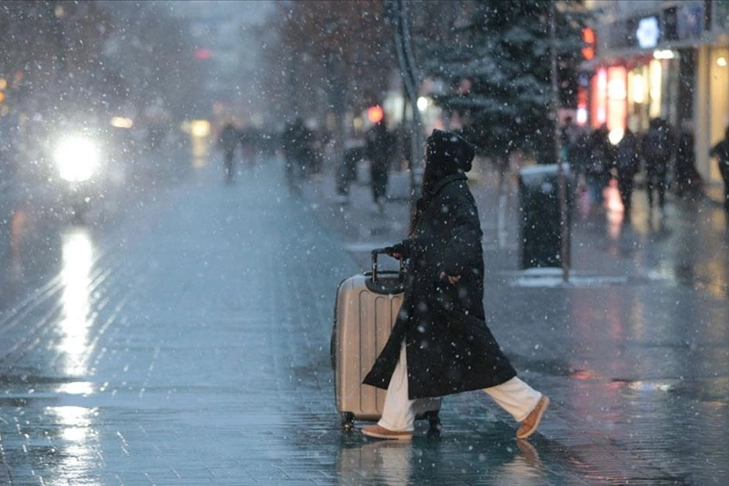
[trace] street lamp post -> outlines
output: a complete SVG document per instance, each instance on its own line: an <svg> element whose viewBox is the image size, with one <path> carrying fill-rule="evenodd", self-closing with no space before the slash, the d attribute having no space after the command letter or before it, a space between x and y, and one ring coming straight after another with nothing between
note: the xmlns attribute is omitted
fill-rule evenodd
<svg viewBox="0 0 729 486"><path fill-rule="evenodd" d="M408 20L407 0L388 0L387 7L394 26L394 39L401 76L410 105L412 113L413 127L413 135L411 139L411 155L409 159L410 183L410 200L411 212L415 210L415 202L418 196L415 169L422 166L421 160L422 154L423 134L421 114L417 105L419 81L419 76L416 69Z"/></svg>
<svg viewBox="0 0 729 486"><path fill-rule="evenodd" d="M569 281L570 237L570 232L567 203L566 184L563 163L561 155L561 138L558 113L559 101L559 94L557 64L557 45L556 26L557 4L558 0L553 0L551 6L550 12L551 78L553 113L554 117L555 159L557 161L558 173L558 194L560 213L561 246L560 251L560 258L562 270L562 277L565 282Z"/></svg>

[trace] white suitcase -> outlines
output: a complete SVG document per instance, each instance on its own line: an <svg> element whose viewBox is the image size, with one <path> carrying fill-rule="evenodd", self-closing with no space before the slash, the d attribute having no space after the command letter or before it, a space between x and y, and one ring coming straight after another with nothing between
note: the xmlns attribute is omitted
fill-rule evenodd
<svg viewBox="0 0 729 486"><path fill-rule="evenodd" d="M334 373L336 407L341 416L343 430L352 431L354 420L377 421L381 416L386 390L361 384L387 341L403 299L403 267L398 271L378 272L378 255L385 253L382 249L372 250L372 271L350 277L341 282L337 291L331 346L332 365ZM416 418L428 419L430 423L429 435L437 435L440 430L439 414L441 398L416 401Z"/></svg>

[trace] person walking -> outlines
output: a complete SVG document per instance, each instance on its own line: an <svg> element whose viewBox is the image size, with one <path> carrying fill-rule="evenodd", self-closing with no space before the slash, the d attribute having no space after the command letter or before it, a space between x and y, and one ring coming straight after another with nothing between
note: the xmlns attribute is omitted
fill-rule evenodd
<svg viewBox="0 0 729 486"><path fill-rule="evenodd" d="M580 133L579 127L575 125L571 116L567 116L565 119L564 124L560 129L561 157L571 165L572 157L572 151L576 144Z"/></svg>
<svg viewBox="0 0 729 486"><path fill-rule="evenodd" d="M603 193L610 179L610 169L613 165L614 159L614 148L610 142L608 137L609 133L606 125L602 125L591 133L588 144L589 150L589 158L585 166L585 177L590 195L591 208L591 212L595 213L603 211L604 199Z"/></svg>
<svg viewBox="0 0 729 486"><path fill-rule="evenodd" d="M394 137L387 128L384 115L381 120L374 124L367 133L365 140L365 155L370 163L370 168L371 186L373 201L377 208L381 213L384 209L384 204L387 192L390 164L396 146Z"/></svg>
<svg viewBox="0 0 729 486"><path fill-rule="evenodd" d="M243 162L249 167L254 167L257 161L258 143L260 135L255 127L248 127L240 131L239 138Z"/></svg>
<svg viewBox="0 0 729 486"><path fill-rule="evenodd" d="M664 216L665 196L667 185L667 175L670 158L673 152L673 145L668 124L660 118L655 118L649 123L649 128L642 142L641 150L645 164L646 188L650 212L654 208L656 194L658 198L657 203L660 214Z"/></svg>
<svg viewBox="0 0 729 486"><path fill-rule="evenodd" d="M615 150L615 166L617 173L617 184L624 210L623 217L623 221L628 221L632 205L632 195L633 191L635 174L639 171L640 161L638 153L638 145L636 136L630 129L626 127L622 138L618 143Z"/></svg>
<svg viewBox="0 0 729 486"><path fill-rule="evenodd" d="M298 117L285 127L282 137L282 147L285 165L284 169L286 182L289 187L295 190L299 190L307 172L311 156L311 147L313 139L313 134L306 126L302 118Z"/></svg>
<svg viewBox="0 0 729 486"><path fill-rule="evenodd" d="M223 152L225 181L229 183L232 182L234 177L235 163L234 159L236 147L238 146L240 136L235 126L231 123L226 123L222 128L219 139L219 145Z"/></svg>
<svg viewBox="0 0 729 486"><path fill-rule="evenodd" d="M362 434L373 438L406 440L412 438L414 427L413 405L417 399L437 397L478 389L484 390L521 425L517 432L517 438L524 439L535 433L550 400L520 379L486 324L484 306L482 232L476 204L464 174L470 170L475 153L471 145L454 133L434 130L427 140L422 192L411 221L409 237L388 249L388 254L404 260L406 267L405 295L391 334L362 383L387 390L381 419L377 424L363 427Z"/></svg>
<svg viewBox="0 0 729 486"><path fill-rule="evenodd" d="M709 153L710 157L718 159L717 160L718 167L724 184L724 198L723 205L726 213L729 215L729 126L725 130L724 139L719 142L711 148Z"/></svg>
<svg viewBox="0 0 729 486"><path fill-rule="evenodd" d="M675 177L674 182L675 192L677 196L683 198L696 199L701 197L703 193L703 180L696 167L695 147L695 139L691 122L687 120L682 124L676 147L675 164Z"/></svg>

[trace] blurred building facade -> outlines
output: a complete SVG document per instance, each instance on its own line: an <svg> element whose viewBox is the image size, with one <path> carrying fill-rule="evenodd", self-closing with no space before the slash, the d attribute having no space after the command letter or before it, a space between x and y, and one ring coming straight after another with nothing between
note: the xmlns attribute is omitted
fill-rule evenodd
<svg viewBox="0 0 729 486"><path fill-rule="evenodd" d="M662 117L677 129L688 126L692 127L696 142L697 167L705 179L716 182L721 181L716 165L708 156L709 147L722 138L729 121L729 0L644 0L633 2L621 0L591 0L586 5L598 15L589 40L594 42L594 51L585 63L584 92L583 102L589 125L595 127L606 124L610 130L623 130L626 126L638 133L645 132L651 118Z"/></svg>

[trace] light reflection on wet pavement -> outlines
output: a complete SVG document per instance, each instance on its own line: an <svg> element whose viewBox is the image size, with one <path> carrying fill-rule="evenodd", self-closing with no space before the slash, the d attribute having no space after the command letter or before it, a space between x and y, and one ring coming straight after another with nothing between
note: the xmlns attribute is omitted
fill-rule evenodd
<svg viewBox="0 0 729 486"><path fill-rule="evenodd" d="M334 404L329 348L334 293L339 282L367 264L367 249L402 237L407 203L391 201L384 216L372 212L365 187L354 187L351 207L332 204L333 184L329 176L306 184L303 201L286 193L277 160L225 186L216 164L198 170L191 178L125 209L124 215L100 227L47 222L29 209L20 223L34 230L14 244L2 279L14 289L1 297L0 325L0 484L73 484L722 484L729 481L729 442L724 433L729 427L729 303L727 297L727 241L722 216L709 206L673 203L664 222L649 222L638 201L632 224L615 227L611 218L579 219L573 237L574 275L599 285L520 285L515 220L498 223L495 208L501 199L507 215L514 215L515 197L500 199L489 178L478 184L488 268L486 303L492 329L524 378L554 400L538 435L527 443L514 440L515 425L479 392L446 398L441 415L445 433L440 441L426 439L422 423L412 445L375 442L341 432Z"/></svg>

